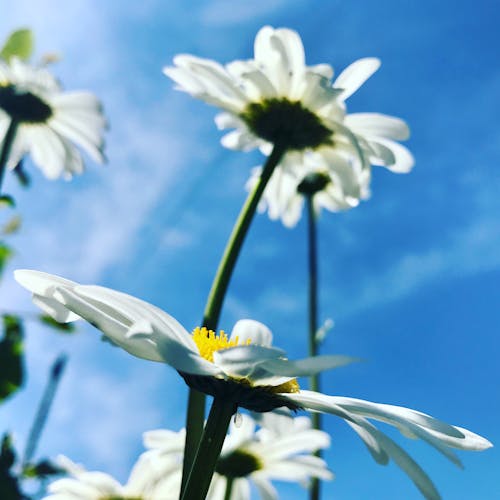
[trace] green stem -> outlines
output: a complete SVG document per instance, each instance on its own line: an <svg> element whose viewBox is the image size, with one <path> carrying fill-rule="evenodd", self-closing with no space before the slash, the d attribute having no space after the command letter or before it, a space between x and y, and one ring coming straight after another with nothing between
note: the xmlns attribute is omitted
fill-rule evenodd
<svg viewBox="0 0 500 500"><path fill-rule="evenodd" d="M4 174L13 143L15 138L18 125L18 122L12 118L6 133L3 141L3 145L0 154L0 195L3 181Z"/></svg>
<svg viewBox="0 0 500 500"><path fill-rule="evenodd" d="M224 500L230 500L231 498L234 481L234 478L227 477L226 480L226 492L225 490Z"/></svg>
<svg viewBox="0 0 500 500"><path fill-rule="evenodd" d="M316 337L318 326L318 276L317 253L317 222L313 202L313 194L308 194L306 198L308 226L308 254L309 286L308 297L309 319L309 340L308 344L309 350L309 356L317 356L319 347ZM318 500L320 496L320 483L317 478L313 478L310 490L310 500ZM320 381L319 374L315 374L310 377L310 390L320 392ZM321 413L312 413L312 424L314 429L322 429ZM319 457L321 456L321 451L319 450L314 454Z"/></svg>
<svg viewBox="0 0 500 500"><path fill-rule="evenodd" d="M282 147L276 145L263 168L260 178L248 196L235 224L227 244L215 276L207 301L204 313L203 324L209 329L216 330L224 298L237 260L243 243L264 190L271 176L286 150Z"/></svg>
<svg viewBox="0 0 500 500"><path fill-rule="evenodd" d="M219 457L232 415L236 412L237 408L234 402L228 402L216 397L212 404L210 412L189 477L184 490L181 496L181 500L205 500L215 468Z"/></svg>
<svg viewBox="0 0 500 500"><path fill-rule="evenodd" d="M23 459L23 466L27 465L31 460L34 454L47 420L48 415L53 402L58 385L63 374L67 359L66 355L61 354L54 362L51 368L49 379L48 381L29 435Z"/></svg>
<svg viewBox="0 0 500 500"><path fill-rule="evenodd" d="M225 248L208 296L203 318L202 325L211 330L217 329L222 306L229 283L243 243L264 190L274 170L285 152L285 148L278 145L275 145L263 168L261 177L249 194L241 210ZM186 438L181 491L183 491L189 474L203 429L205 402L205 395L190 388L189 392L186 422Z"/></svg>

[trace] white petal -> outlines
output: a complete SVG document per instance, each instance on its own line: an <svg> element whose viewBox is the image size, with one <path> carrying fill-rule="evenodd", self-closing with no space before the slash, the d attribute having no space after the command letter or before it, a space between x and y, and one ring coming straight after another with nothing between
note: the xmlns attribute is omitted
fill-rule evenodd
<svg viewBox="0 0 500 500"><path fill-rule="evenodd" d="M396 142L387 139L379 138L373 138L370 142L370 144L378 143L380 145L384 146L390 150L394 156L395 160L393 164L384 165L391 171L397 173L407 173L413 168L415 161L409 150Z"/></svg>
<svg viewBox="0 0 500 500"><path fill-rule="evenodd" d="M266 479L260 475L255 474L251 477L256 486L258 490L261 500L278 500L278 494L276 490L272 484Z"/></svg>
<svg viewBox="0 0 500 500"><path fill-rule="evenodd" d="M244 129L240 129L232 131L225 135L221 139L221 144L225 147L232 150L250 151L258 146L258 144L254 135L248 131L247 132L246 127Z"/></svg>
<svg viewBox="0 0 500 500"><path fill-rule="evenodd" d="M319 373L323 371L340 367L360 360L356 358L340 355L325 355L321 356L311 357L296 361L284 359L271 359L262 363L260 367L267 370L271 373L278 376L296 377L309 376Z"/></svg>
<svg viewBox="0 0 500 500"><path fill-rule="evenodd" d="M373 434L375 439L380 443L383 448L394 462L408 475L427 500L440 500L441 497L433 483L425 472L403 449L387 436L381 432L368 422L364 421L364 426L367 431Z"/></svg>
<svg viewBox="0 0 500 500"><path fill-rule="evenodd" d="M410 133L409 128L405 121L398 118L378 113L354 113L346 116L345 121L346 126L352 129L355 133L363 135L381 137L396 140L405 140L409 138Z"/></svg>
<svg viewBox="0 0 500 500"><path fill-rule="evenodd" d="M337 78L334 83L335 88L344 89L340 97L344 100L354 93L380 66L380 60L376 58L364 58L356 61L347 67Z"/></svg>
<svg viewBox="0 0 500 500"><path fill-rule="evenodd" d="M244 344L248 341L255 345L271 347L273 338L271 330L264 324L254 320L246 319L237 321L237 322L233 328L230 338L233 341L237 336L239 339L239 343Z"/></svg>

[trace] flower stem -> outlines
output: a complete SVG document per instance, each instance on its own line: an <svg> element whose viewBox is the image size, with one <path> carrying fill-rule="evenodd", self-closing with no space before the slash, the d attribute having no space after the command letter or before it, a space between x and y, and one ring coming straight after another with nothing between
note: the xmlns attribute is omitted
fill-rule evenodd
<svg viewBox="0 0 500 500"><path fill-rule="evenodd" d="M227 477L226 480L226 489L225 491L224 500L230 500L231 498L234 481L234 479L229 477Z"/></svg>
<svg viewBox="0 0 500 500"><path fill-rule="evenodd" d="M317 356L319 347L317 340L318 320L318 276L317 253L317 221L313 203L313 194L306 195L308 231L308 254L309 286L308 297L309 319L309 356ZM316 478L312 479L310 491L310 500L318 500L320 497L320 481ZM310 377L310 390L320 392L320 381L319 374L315 374ZM312 424L314 429L320 430L322 426L321 417L321 413L312 413ZM314 455L321 457L321 451L317 450Z"/></svg>
<svg viewBox="0 0 500 500"><path fill-rule="evenodd" d="M234 226L218 268L208 297L204 313L203 324L209 329L216 330L226 291L243 243L264 190L271 176L282 157L285 151L285 148L275 145L271 154L268 158L264 166L259 180L249 194Z"/></svg>
<svg viewBox="0 0 500 500"><path fill-rule="evenodd" d="M275 145L263 168L261 177L247 197L233 228L217 270L206 303L202 324L209 330L216 330L218 325L222 306L229 283L243 243L263 192L275 168L285 152L285 147ZM186 438L181 491L183 490L189 474L203 429L205 405L205 395L190 388L189 393L186 423Z"/></svg>
<svg viewBox="0 0 500 500"><path fill-rule="evenodd" d="M3 145L0 154L0 195L3 181L4 174L7 164L10 153L16 134L18 123L16 120L12 119L6 132L5 136L3 140Z"/></svg>
<svg viewBox="0 0 500 500"><path fill-rule="evenodd" d="M212 404L210 412L196 455L191 471L184 490L181 495L181 500L205 500L217 462L219 457L232 415L236 412L237 408L234 402L228 402L216 397Z"/></svg>
<svg viewBox="0 0 500 500"><path fill-rule="evenodd" d="M64 371L67 361L66 354L59 355L52 365L48 381L29 435L22 462L23 466L28 465L32 458L35 452L48 416L57 388Z"/></svg>

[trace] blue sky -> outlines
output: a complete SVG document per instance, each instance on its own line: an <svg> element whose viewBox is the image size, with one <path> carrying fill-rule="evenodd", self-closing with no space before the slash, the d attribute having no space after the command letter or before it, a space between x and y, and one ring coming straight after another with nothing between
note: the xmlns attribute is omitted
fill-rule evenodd
<svg viewBox="0 0 500 500"><path fill-rule="evenodd" d="M373 173L372 198L347 214L323 214L320 220L321 319L332 317L336 322L323 350L363 357L367 362L337 370L324 376L324 392L413 407L484 435L494 443L500 442L499 337L500 227L498 223L500 178L497 171L500 143L496 109L500 85L496 43L500 14L496 2L320 1L188 2L151 0L121 4L91 0L17 0L0 17L0 35L24 25L34 29L38 55L56 50L65 57L53 68L68 89L89 88L103 100L111 125L107 138L108 166L90 165L86 174L70 182L48 182L29 165L33 188L21 192L12 178L6 179L5 188L15 194L25 227L12 242L18 253L11 267L30 267L123 290L159 305L190 329L200 321L205 300L222 248L245 196L243 186L251 168L263 161L261 155L224 151L213 121L215 110L176 91L160 71L178 53L191 53L224 62L251 56L254 36L262 24L295 28L303 37L308 63L330 62L338 72L360 56L381 57L382 67L349 101L349 111L377 111L402 117L409 122L413 135L407 144L416 157L416 167L410 175L396 175L378 168ZM141 448L141 431L162 426L178 429L184 425L185 386L174 371L162 365L145 362L104 344L90 327L81 326L79 335L65 339L32 323L29 329L27 348L29 380L25 391L1 409L0 428L13 428L22 447L48 368L58 352L67 351L71 359L40 447L40 454L64 453L88 467L105 470L123 480ZM236 320L247 316L265 322L274 330L276 342L294 357L305 355L305 223L290 231L262 216L256 217L226 299L221 326L229 331ZM377 466L352 431L337 418L324 418L333 443L326 457L338 478L325 487L325 497L343 500L421 498L409 480L395 466ZM483 453L461 453L466 471L460 471L422 443L398 440L432 477L445 499L488 499L500 496L497 476L500 460L496 447ZM0 289L2 309L33 310L28 295L7 275ZM299 486L278 485L285 498L305 498Z"/></svg>

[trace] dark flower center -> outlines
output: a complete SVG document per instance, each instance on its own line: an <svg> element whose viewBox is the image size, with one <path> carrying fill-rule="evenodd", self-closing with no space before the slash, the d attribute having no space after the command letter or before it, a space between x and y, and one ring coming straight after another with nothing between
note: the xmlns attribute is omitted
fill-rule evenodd
<svg viewBox="0 0 500 500"><path fill-rule="evenodd" d="M52 115L52 110L50 106L37 96L29 92L19 92L14 85L9 85L5 86L0 86L0 108L8 114L12 120L27 123L45 123Z"/></svg>
<svg viewBox="0 0 500 500"><path fill-rule="evenodd" d="M248 452L243 450L236 450L231 453L218 459L215 470L218 473L228 478L236 478L245 477L262 468L262 465L259 458Z"/></svg>
<svg viewBox="0 0 500 500"><path fill-rule="evenodd" d="M326 173L320 172L314 172L306 175L297 188L298 192L304 195L312 196L318 192L323 190L331 181L330 177Z"/></svg>
<svg viewBox="0 0 500 500"><path fill-rule="evenodd" d="M314 113L303 107L300 101L291 101L285 98L272 98L256 103L250 103L240 115L252 132L256 135L274 144L279 144L290 150L301 150L307 148L315 148L321 145L331 144L332 131L326 127Z"/></svg>

